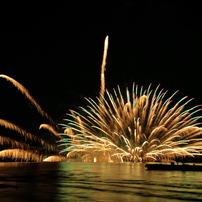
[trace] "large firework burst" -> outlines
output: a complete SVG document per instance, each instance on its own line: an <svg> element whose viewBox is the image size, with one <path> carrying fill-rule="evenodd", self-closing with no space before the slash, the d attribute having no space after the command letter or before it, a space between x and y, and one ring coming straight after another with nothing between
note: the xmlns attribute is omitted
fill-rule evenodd
<svg viewBox="0 0 202 202"><path fill-rule="evenodd" d="M87 107L80 107L80 113L71 109L68 115L67 124L62 124L64 127L64 138L59 141L61 146L67 147L60 152L67 152L68 159L76 159L82 161L94 161L117 162L129 161L136 162L162 160L170 160L179 157L183 157L201 155L202 147L202 132L198 121L201 117L197 116L197 112L201 110L199 105L188 109L188 103L193 99L188 99L188 96L184 97L176 103L171 102L177 91L168 97L168 91L165 91L158 86L153 90L150 84L148 88L140 87L134 83L129 91L128 87L123 93L118 85L111 93L104 89L104 70L107 46L106 45L104 55L101 76L101 87L100 96L94 100L90 98L85 98L88 103Z"/></svg>

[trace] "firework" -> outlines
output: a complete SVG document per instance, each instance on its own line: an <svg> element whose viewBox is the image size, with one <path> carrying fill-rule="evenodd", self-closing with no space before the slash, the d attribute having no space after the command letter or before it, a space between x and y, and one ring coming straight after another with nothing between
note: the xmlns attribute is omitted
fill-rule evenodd
<svg viewBox="0 0 202 202"><path fill-rule="evenodd" d="M4 146L9 148L4 150L0 151L0 158L15 159L13 160L20 161L64 161L64 157L55 155L50 157L49 154L58 154L58 149L55 144L55 142L51 143L33 134L28 132L17 125L4 119L0 119L0 126L5 127L5 128L16 132L19 134L16 141L13 137L8 137L1 134L0 137L0 145ZM52 118L44 111L38 103L24 86L12 78L5 75L0 75L0 78L3 78L12 83L21 93L25 95L25 96L36 108L39 113L43 116L47 118L50 124L41 124L39 129L46 129L51 132L57 140L61 139L56 130L58 129L56 125L54 128Z"/></svg>
<svg viewBox="0 0 202 202"><path fill-rule="evenodd" d="M101 91L99 96L95 99L85 98L88 104L87 107L81 107L79 112L72 110L68 114L68 118L64 120L68 123L66 124L61 124L64 128L63 138L59 142L60 146L66 147L60 152L66 152L68 160L112 162L122 162L126 161L135 162L144 162L160 160L170 160L189 156L193 157L197 155L201 155L202 147L202 131L199 124L199 120L202 116L197 116L197 112L201 110L200 105L189 108L188 105L191 100L187 96L175 103L171 102L178 91L170 95L165 89L161 89L159 84L153 91L151 83L148 88L140 87L133 82L131 89L127 88L123 91L118 85L111 93L107 90L103 90L104 86L104 69L106 57L106 52L104 56L101 74Z"/></svg>
<svg viewBox="0 0 202 202"><path fill-rule="evenodd" d="M51 123L54 123L52 119L41 107L33 97L30 93L24 86L14 79L6 75L1 74L0 77L1 78L3 78L10 82L23 94L24 94L27 99L30 100L30 101L36 108L39 113L43 116L44 116L49 119Z"/></svg>

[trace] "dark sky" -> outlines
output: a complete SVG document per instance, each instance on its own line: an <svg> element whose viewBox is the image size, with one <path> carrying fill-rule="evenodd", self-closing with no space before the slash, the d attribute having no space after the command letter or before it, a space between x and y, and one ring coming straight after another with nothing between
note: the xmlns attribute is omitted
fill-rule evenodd
<svg viewBox="0 0 202 202"><path fill-rule="evenodd" d="M33 96L41 105L57 122L61 122L69 108L75 108L79 105L86 105L82 97L89 96L93 98L99 93L100 85L100 69L102 58L104 39L109 34L109 46L107 62L106 83L109 89L114 87L118 84L122 86L130 86L133 81L146 86L151 82L155 86L160 83L162 87L171 91L180 90L178 97L186 96L195 97L193 104L202 104L201 86L202 48L201 9L200 5L194 4L189 1L148 1L141 3L141 1L123 0L110 5L107 1L71 1L76 3L42 3L6 5L1 7L0 58L0 73L5 74L15 79L27 88ZM0 89L1 93L0 106L0 118L9 120L20 124L31 125L37 121L41 122L40 118L34 107L7 81L0 79Z"/></svg>

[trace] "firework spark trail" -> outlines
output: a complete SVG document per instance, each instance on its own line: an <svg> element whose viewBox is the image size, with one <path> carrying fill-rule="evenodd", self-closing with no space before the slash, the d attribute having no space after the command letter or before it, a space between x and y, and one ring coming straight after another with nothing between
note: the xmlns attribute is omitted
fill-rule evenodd
<svg viewBox="0 0 202 202"><path fill-rule="evenodd" d="M41 115L45 117L52 123L54 123L52 119L40 106L37 102L32 96L26 88L21 84L14 79L6 75L1 74L0 77L5 79L10 82L20 91L21 91L22 95L23 93L27 99L31 101L31 103L35 106L37 110Z"/></svg>
<svg viewBox="0 0 202 202"><path fill-rule="evenodd" d="M108 48L108 35L105 39L104 45L104 49L103 58L101 69L101 84L100 95L104 95L105 89L105 73L106 67L105 69L106 65L107 52Z"/></svg>
<svg viewBox="0 0 202 202"><path fill-rule="evenodd" d="M139 87L133 82L131 93L127 87L123 94L119 86L117 86L117 90L113 88L113 95L105 88L105 79L104 75L106 63L106 59L108 44L108 37L106 37L104 50L103 61L101 69L101 89L99 97L94 100L91 98L85 98L88 103L86 108L80 106L81 113L72 110L68 113L69 118L65 120L68 124L61 124L64 128L63 139L59 141L61 146L67 147L60 152L67 152L67 158L76 158L85 161L92 161L96 158L97 160L110 162L115 161L130 161L134 162L145 161L150 161L168 159L174 159L177 157L182 157L199 155L202 150L202 129L198 127L201 116L194 116L197 112L201 110L200 105L187 109L187 105L192 99L187 100L187 96L184 97L173 106L171 106L172 100L178 91L174 92L169 98L168 92L163 89L159 90L160 86L159 84L153 91L151 83L146 90L143 86Z"/></svg>
<svg viewBox="0 0 202 202"><path fill-rule="evenodd" d="M25 130L21 128L15 124L6 120L2 119L0 119L0 126L2 126L9 129L17 132L22 135L25 139L26 141L27 139L35 142L36 140L37 142L37 137L34 135L25 131Z"/></svg>
<svg viewBox="0 0 202 202"><path fill-rule="evenodd" d="M57 137L61 138L61 137L54 127L48 124L41 124L39 127L39 129L46 129L56 136Z"/></svg>
<svg viewBox="0 0 202 202"><path fill-rule="evenodd" d="M11 138L2 136L0 136L0 145L5 145L3 146L7 145L11 145L12 148L18 148L23 149L27 148L25 149L30 149L30 145L25 143L23 143L16 141Z"/></svg>
<svg viewBox="0 0 202 202"><path fill-rule="evenodd" d="M0 151L0 157L3 158L19 159L23 159L27 161L36 161L38 162L43 161L44 158L47 158L45 156L41 155L40 154L30 150L16 149L5 149L7 150Z"/></svg>
<svg viewBox="0 0 202 202"><path fill-rule="evenodd" d="M56 151L56 149L53 145L48 143L44 140L31 133L25 131L25 130L13 123L3 119L0 119L0 126L2 126L11 130L18 132L19 134L25 138L25 142L31 141L33 143L37 143L37 142L43 146L43 148L49 151ZM27 144L17 143L14 139L12 143L12 141L10 142L12 147L12 148L17 146L18 148L18 145L21 149L23 147L20 145L24 145L24 148L29 150L30 146L27 142ZM3 138L2 136L1 138Z"/></svg>

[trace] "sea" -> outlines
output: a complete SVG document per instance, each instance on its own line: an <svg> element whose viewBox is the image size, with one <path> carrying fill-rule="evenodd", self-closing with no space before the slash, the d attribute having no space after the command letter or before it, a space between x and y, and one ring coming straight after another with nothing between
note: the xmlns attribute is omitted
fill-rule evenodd
<svg viewBox="0 0 202 202"><path fill-rule="evenodd" d="M186 202L202 201L202 171L150 171L146 169L144 163L108 163L72 162L50 162L38 163L0 162L0 202L17 202L38 201L59 202L133 202Z"/></svg>

